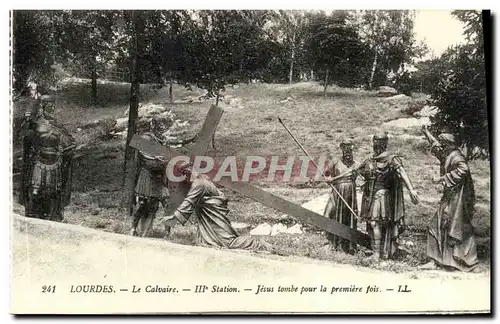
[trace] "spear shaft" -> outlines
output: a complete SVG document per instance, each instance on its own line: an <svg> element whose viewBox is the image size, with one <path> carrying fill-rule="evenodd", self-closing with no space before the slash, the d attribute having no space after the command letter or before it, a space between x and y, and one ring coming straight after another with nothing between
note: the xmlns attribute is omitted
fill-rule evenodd
<svg viewBox="0 0 500 324"><path fill-rule="evenodd" d="M326 177L322 169L320 169L318 165L316 163L311 157L305 149L298 141L288 128L283 122L281 118L278 117L278 120L283 126L292 138L300 148L308 157L312 162L318 170L320 170L321 174L325 179ZM355 218L359 220L358 216L349 205L342 196L330 182L327 182L333 190L347 207L354 216Z"/></svg>

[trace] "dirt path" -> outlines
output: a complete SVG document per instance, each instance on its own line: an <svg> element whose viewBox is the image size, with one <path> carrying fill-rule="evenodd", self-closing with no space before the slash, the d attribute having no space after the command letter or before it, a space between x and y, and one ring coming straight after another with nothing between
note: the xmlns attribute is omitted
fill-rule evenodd
<svg viewBox="0 0 500 324"><path fill-rule="evenodd" d="M488 274L461 274L437 272L398 274L301 258L285 258L267 255L179 245L161 240L139 238L104 232L82 227L27 218L13 214L12 246L11 313L57 313L206 312L210 311L223 312L369 312L375 309L379 311L457 311L466 309L476 311L490 309L490 279ZM114 293L70 293L79 285L112 285ZM147 285L178 289L176 293L145 293ZM211 292L214 286L236 288L240 292L228 293ZM360 292L331 292L333 287L361 288ZM56 293L41 293L41 285L56 285ZM257 285L275 288L273 292L255 294ZM297 292L277 292L278 286L297 287ZM209 288L203 293L195 293L195 285L205 285ZM315 292L301 292L302 287L317 287ZM400 285L409 289L410 293L396 293ZM368 287L378 287L379 293L366 293ZM132 293L133 285L143 288L140 293ZM320 291L321 284L327 289L324 293Z"/></svg>

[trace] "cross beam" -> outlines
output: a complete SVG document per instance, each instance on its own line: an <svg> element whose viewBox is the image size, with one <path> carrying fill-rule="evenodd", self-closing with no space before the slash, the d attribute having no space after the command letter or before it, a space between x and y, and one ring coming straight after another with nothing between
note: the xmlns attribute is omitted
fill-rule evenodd
<svg viewBox="0 0 500 324"><path fill-rule="evenodd" d="M189 155L192 161L196 155L197 156L203 155L207 150L213 135L223 114L223 109L219 107L212 105L201 129L197 136L194 146ZM129 145L132 147L154 156L163 156L167 161L180 154L171 150L164 146L157 145L134 134ZM170 201L169 210L175 210L180 205L190 189L190 185L185 182L178 182L176 183L170 183Z"/></svg>
<svg viewBox="0 0 500 324"><path fill-rule="evenodd" d="M226 177L214 182L220 185L270 207L292 216L304 222L320 228L332 234L337 235L362 246L370 248L370 239L368 235L351 228L334 220L325 217L301 206L295 204L247 183L241 182L233 182ZM223 109L216 106L211 106L201 130L197 137L195 147L190 151L191 162L195 156L204 154L208 148L212 137L222 116ZM167 161L181 154L168 148L141 138L135 134L131 140L129 145L134 148L154 156L164 156ZM171 194L171 209L176 209L180 204L188 192L190 185L186 182L179 182L175 187Z"/></svg>
<svg viewBox="0 0 500 324"><path fill-rule="evenodd" d="M365 247L370 248L370 238L367 234L360 232L345 225L323 216L299 205L294 204L284 199L273 194L244 182L233 182L225 177L215 183L268 206L299 219L304 222L318 227L326 231L344 238Z"/></svg>

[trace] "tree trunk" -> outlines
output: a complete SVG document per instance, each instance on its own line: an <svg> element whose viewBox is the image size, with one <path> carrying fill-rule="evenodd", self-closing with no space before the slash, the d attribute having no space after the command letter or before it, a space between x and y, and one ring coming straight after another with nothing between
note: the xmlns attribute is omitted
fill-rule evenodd
<svg viewBox="0 0 500 324"><path fill-rule="evenodd" d="M169 95L170 103L173 103L173 82L172 78L170 78L169 83Z"/></svg>
<svg viewBox="0 0 500 324"><path fill-rule="evenodd" d="M314 81L314 72L311 68L310 73L310 80L313 81Z"/></svg>
<svg viewBox="0 0 500 324"><path fill-rule="evenodd" d="M96 105L97 103L97 76L96 65L95 58L92 66L91 77L92 96L92 105Z"/></svg>
<svg viewBox="0 0 500 324"><path fill-rule="evenodd" d="M211 148L214 150L216 150L215 145L215 131L212 136L211 144ZM218 106L219 100L219 91L217 91L216 96L216 101L215 106Z"/></svg>
<svg viewBox="0 0 500 324"><path fill-rule="evenodd" d="M124 192L127 199L128 199L133 191L133 185L135 176L134 167L134 149L129 146L131 140L136 131L136 123L138 115L139 98L141 71L141 61L140 56L143 50L144 22L141 12L133 11L132 16L134 24L135 48L135 53L133 71L130 92L130 102L127 137L125 153L123 185L126 185Z"/></svg>
<svg viewBox="0 0 500 324"><path fill-rule="evenodd" d="M162 70L158 69L156 72L157 82L159 85L163 85Z"/></svg>
<svg viewBox="0 0 500 324"><path fill-rule="evenodd" d="M295 31L294 32L292 37L291 52L291 59L289 73L289 83L292 84L293 80L293 70L294 66L295 50L295 36L296 38Z"/></svg>
<svg viewBox="0 0 500 324"><path fill-rule="evenodd" d="M371 73L369 81L369 89L372 89L374 76L375 74L377 63L378 58L378 54L376 50L375 52L374 61L373 61Z"/></svg>
<svg viewBox="0 0 500 324"><path fill-rule="evenodd" d="M324 97L327 98L327 90L329 79L329 69L327 68L326 70L324 82Z"/></svg>

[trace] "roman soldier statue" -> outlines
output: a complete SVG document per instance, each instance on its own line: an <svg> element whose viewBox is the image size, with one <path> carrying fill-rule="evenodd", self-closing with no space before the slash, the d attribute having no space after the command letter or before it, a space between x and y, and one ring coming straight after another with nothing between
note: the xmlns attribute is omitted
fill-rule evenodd
<svg viewBox="0 0 500 324"><path fill-rule="evenodd" d="M354 160L353 153L354 145L351 139L346 139L341 142L340 147L342 151L342 158L337 160L331 160L325 173L327 181L344 173L349 173L345 176L340 178L330 183L336 188L336 193L332 190L326 207L324 211L324 216L357 230L357 220L351 211L357 213L356 178L356 172L347 172L358 167L359 163ZM356 244L333 234L327 232L327 236L330 246L335 249L339 249L347 253L354 253L356 249ZM342 201L338 194L342 195L345 202Z"/></svg>
<svg viewBox="0 0 500 324"><path fill-rule="evenodd" d="M135 157L136 172L133 187L132 201L130 207L130 215L132 219L132 224L131 235L137 235L146 236L153 226L153 221L159 208L161 202L165 213L170 205L170 197L166 172L167 163L162 156L151 156L141 151L136 150ZM161 138L162 126L160 122L153 118L150 124L150 131L141 135L142 138L164 145L164 141Z"/></svg>
<svg viewBox="0 0 500 324"><path fill-rule="evenodd" d="M25 208L25 216L56 221L64 220L63 209L69 204L71 195L72 162L74 151L76 147L74 139L64 126L58 123L53 116L54 110L54 100L51 96L45 95L40 98L40 106L26 113L21 136L23 136L23 156L22 187L20 197L20 202Z"/></svg>
<svg viewBox="0 0 500 324"><path fill-rule="evenodd" d="M374 253L373 258L377 260L394 258L396 252L398 247L397 242L399 235L404 231L405 225L405 209L403 197L403 184L409 190L411 201L415 204L419 204L419 198L405 170L400 156L387 150L388 138L386 133L373 135L373 147L374 155L362 163L358 169L358 173L365 181L364 185L360 215L362 219L366 220L367 225L367 229L372 241L372 246Z"/></svg>

